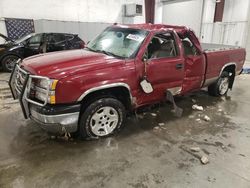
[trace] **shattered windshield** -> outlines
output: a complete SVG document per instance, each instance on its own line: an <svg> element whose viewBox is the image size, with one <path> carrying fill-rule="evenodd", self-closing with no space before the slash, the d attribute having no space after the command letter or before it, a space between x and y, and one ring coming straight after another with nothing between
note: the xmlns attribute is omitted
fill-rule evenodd
<svg viewBox="0 0 250 188"><path fill-rule="evenodd" d="M127 28L121 28L109 27L100 34L97 38L92 41L87 45L87 49L91 50L92 51L104 53L108 55L109 55L122 58L130 58L134 56L137 52L140 46L147 35L148 33L147 31L135 29Z"/></svg>

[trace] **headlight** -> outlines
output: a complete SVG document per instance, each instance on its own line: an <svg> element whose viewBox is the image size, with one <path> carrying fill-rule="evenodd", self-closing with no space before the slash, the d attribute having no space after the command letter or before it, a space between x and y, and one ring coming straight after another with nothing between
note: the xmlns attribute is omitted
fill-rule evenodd
<svg viewBox="0 0 250 188"><path fill-rule="evenodd" d="M35 98L36 98L42 101L46 101L51 104L55 104L56 102L56 100L55 91L58 80L51 80L41 79L40 81L39 79L35 85Z"/></svg>
<svg viewBox="0 0 250 188"><path fill-rule="evenodd" d="M36 85L39 87L44 88L42 89L47 89L49 87L50 90L55 90L56 85L58 81L59 80L54 80L40 79L42 80L38 81Z"/></svg>

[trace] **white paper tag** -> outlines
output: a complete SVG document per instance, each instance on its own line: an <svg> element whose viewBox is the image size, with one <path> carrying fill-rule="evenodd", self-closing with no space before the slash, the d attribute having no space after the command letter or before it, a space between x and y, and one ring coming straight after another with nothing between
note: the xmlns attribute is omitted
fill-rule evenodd
<svg viewBox="0 0 250 188"><path fill-rule="evenodd" d="M153 88L151 84L145 79L141 81L140 84L144 92L148 94L153 92Z"/></svg>
<svg viewBox="0 0 250 188"><path fill-rule="evenodd" d="M143 37L138 36L136 35L130 34L125 38L133 40L140 42L143 40Z"/></svg>

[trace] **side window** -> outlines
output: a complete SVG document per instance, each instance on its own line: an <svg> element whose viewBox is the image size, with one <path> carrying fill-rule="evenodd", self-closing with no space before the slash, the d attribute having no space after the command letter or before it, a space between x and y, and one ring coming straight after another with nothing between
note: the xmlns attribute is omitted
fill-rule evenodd
<svg viewBox="0 0 250 188"><path fill-rule="evenodd" d="M67 45L68 50L69 49L72 49L74 46L75 44L76 46L80 44L77 44L77 39L76 41L74 35L66 35L64 36L66 41L65 41Z"/></svg>
<svg viewBox="0 0 250 188"><path fill-rule="evenodd" d="M29 39L29 44L40 44L42 41L42 34L37 34L33 36Z"/></svg>
<svg viewBox="0 0 250 188"><path fill-rule="evenodd" d="M153 37L149 45L147 50L148 52L148 59L159 58L166 58L175 57L177 56L177 52L176 43L174 37L171 33L166 33L164 34L158 34Z"/></svg>
<svg viewBox="0 0 250 188"><path fill-rule="evenodd" d="M182 41L182 44L184 49L184 53L186 56L191 55L200 55L198 49L193 45L192 41L188 38L184 38Z"/></svg>
<svg viewBox="0 0 250 188"><path fill-rule="evenodd" d="M74 39L74 35L66 35L64 36L67 41L70 42Z"/></svg>
<svg viewBox="0 0 250 188"><path fill-rule="evenodd" d="M70 49L75 49L79 48L84 47L84 44L80 38L76 35L66 35L65 38L66 36L67 47Z"/></svg>
<svg viewBox="0 0 250 188"><path fill-rule="evenodd" d="M60 34L50 34L48 37L48 42L51 44L55 45L59 45L65 42L66 41L64 35Z"/></svg>
<svg viewBox="0 0 250 188"><path fill-rule="evenodd" d="M53 37L53 39L56 44L65 42L65 38L64 35L58 34L54 34Z"/></svg>
<svg viewBox="0 0 250 188"><path fill-rule="evenodd" d="M53 38L53 36L54 35L50 34L45 35L47 36L47 40L45 40L49 43L54 43L55 42Z"/></svg>

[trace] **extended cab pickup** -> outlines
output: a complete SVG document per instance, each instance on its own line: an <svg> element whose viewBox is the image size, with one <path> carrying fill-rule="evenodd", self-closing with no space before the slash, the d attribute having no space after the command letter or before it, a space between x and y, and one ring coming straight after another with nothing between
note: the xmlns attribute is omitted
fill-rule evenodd
<svg viewBox="0 0 250 188"><path fill-rule="evenodd" d="M134 110L141 106L155 103L166 100L166 91L170 92L173 96L186 94L208 86L208 93L214 96L221 96L226 94L228 89L232 89L235 76L239 75L243 66L246 54L245 49L237 47L227 47L206 45L204 50L193 31L185 27L155 24L140 24L138 25L113 25L105 30L84 49L44 54L31 57L18 61L12 73L9 83L14 99L19 98L25 118L30 118L38 123L47 130L55 133L78 132L82 138L91 137L101 137L110 135L120 129L126 116L126 112Z"/></svg>

